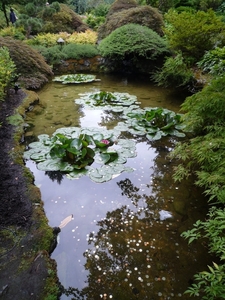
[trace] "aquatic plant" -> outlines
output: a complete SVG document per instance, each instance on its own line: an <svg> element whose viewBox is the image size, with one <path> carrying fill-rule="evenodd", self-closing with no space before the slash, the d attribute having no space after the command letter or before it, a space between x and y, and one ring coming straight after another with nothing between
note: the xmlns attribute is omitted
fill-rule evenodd
<svg viewBox="0 0 225 300"><path fill-rule="evenodd" d="M104 110L108 110L116 112L122 112L126 109L125 108L129 111L136 109L140 106L135 105L138 104L136 96L126 93L111 92L103 91L98 91L100 92L90 93L80 94L80 98L75 100L76 104L80 104L84 106L88 107L88 109L92 108L93 109L99 109L99 107Z"/></svg>
<svg viewBox="0 0 225 300"><path fill-rule="evenodd" d="M96 75L86 74L66 74L68 75L63 75L55 77L53 80L54 81L58 82L62 82L62 84L75 83L84 83L96 81L99 81L99 79L96 79Z"/></svg>
<svg viewBox="0 0 225 300"><path fill-rule="evenodd" d="M184 129L181 118L183 116L167 109L159 108L155 108L150 108L140 109L134 112L128 112L125 117L127 119L124 127L123 123L119 123L118 128L122 131L129 130L130 133L137 135L145 135L150 140L159 140L164 136L171 135L179 137L184 137L186 134L180 131Z"/></svg>
<svg viewBox="0 0 225 300"><path fill-rule="evenodd" d="M125 166L128 157L136 157L135 146L135 142L131 140L119 139L115 136L115 132L104 130L97 128L85 128L71 127L58 129L51 138L45 134L37 136L40 140L29 144L29 150L24 153L24 159L30 159L36 161L38 170L49 171L60 171L67 175L68 178L72 179L76 179L84 175L89 176L94 182L101 182L108 181L117 176L124 171L132 171L133 169Z"/></svg>

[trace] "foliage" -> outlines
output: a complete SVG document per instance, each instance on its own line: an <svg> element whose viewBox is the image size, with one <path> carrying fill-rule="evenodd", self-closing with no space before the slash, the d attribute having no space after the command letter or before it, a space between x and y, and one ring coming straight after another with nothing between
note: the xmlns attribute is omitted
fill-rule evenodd
<svg viewBox="0 0 225 300"><path fill-rule="evenodd" d="M76 13L66 5L64 4L60 4L60 10L52 14L47 15L49 14L43 16L43 20L44 24L42 30L42 32L49 33L54 33L65 32L72 33L75 31L79 32L83 32L88 29L88 27ZM49 6L52 7L54 3L53 3Z"/></svg>
<svg viewBox="0 0 225 300"><path fill-rule="evenodd" d="M7 27L6 27L0 30L0 36L5 37L9 36L10 37L15 38L13 39L24 40L25 38L24 32L23 28L19 27L11 26Z"/></svg>
<svg viewBox="0 0 225 300"><path fill-rule="evenodd" d="M97 41L97 33L89 29L84 32L79 32L81 33L76 32L72 33L68 38L66 41L68 42L66 43L86 44L91 44L95 45Z"/></svg>
<svg viewBox="0 0 225 300"><path fill-rule="evenodd" d="M182 234L183 237L189 240L189 244L195 240L201 237L207 238L210 252L215 253L220 257L222 262L225 258L225 239L224 235L225 223L225 209L219 209L215 207L211 207L208 215L208 219L204 222L199 220L194 224L194 228L183 233ZM207 300L212 300L216 298L225 299L224 289L225 283L225 265L223 262L220 266L213 261L213 266L208 266L209 271L204 271L199 273L194 276L196 283L189 287L185 293L189 293L191 297L192 296L198 296L203 290L205 295L201 298Z"/></svg>
<svg viewBox="0 0 225 300"><path fill-rule="evenodd" d="M54 81L58 81L63 83L61 84L74 83L84 83L96 81L96 75L86 74L66 74L68 75L63 75L55 77L53 80Z"/></svg>
<svg viewBox="0 0 225 300"><path fill-rule="evenodd" d="M14 79L16 67L13 61L10 56L9 50L5 47L1 47L0 50L0 100L3 100L7 87L8 87L13 79Z"/></svg>
<svg viewBox="0 0 225 300"><path fill-rule="evenodd" d="M138 6L140 7L135 7L124 10L119 11L113 14L109 13L107 16L106 21L103 25L99 27L98 32L98 39L101 40L106 37L111 33L118 28L127 24L138 24L149 28L156 32L161 36L163 35L162 29L163 23L163 18L157 9L149 6Z"/></svg>
<svg viewBox="0 0 225 300"><path fill-rule="evenodd" d="M181 53L178 53L176 56L172 57L167 57L165 62L164 63L162 68L154 73L153 74L151 78L160 86L169 87L187 87L188 85L192 85L194 81L194 75L192 71L187 65L184 61L184 60Z"/></svg>
<svg viewBox="0 0 225 300"><path fill-rule="evenodd" d="M135 58L142 57L147 59L154 60L161 55L165 55L168 51L165 41L155 32L147 27L135 24L128 24L119 28L112 32L109 36L102 40L99 46L99 50L102 56L110 58L115 58L121 60L127 57Z"/></svg>
<svg viewBox="0 0 225 300"><path fill-rule="evenodd" d="M0 44L8 48L9 50L10 56L16 66L16 71L18 75L18 79L17 81L27 88L30 89L40 88L42 85L48 81L49 76L52 76L52 71L50 67L44 60L43 56L33 49L22 42L17 40L12 39L7 37L7 38L0 37Z"/></svg>
<svg viewBox="0 0 225 300"><path fill-rule="evenodd" d="M41 46L34 46L33 48L37 50L45 59L46 62L50 65L52 65L60 63L60 61L64 60L68 57L62 51L61 46L56 45L48 48Z"/></svg>
<svg viewBox="0 0 225 300"><path fill-rule="evenodd" d="M138 135L144 135L150 140L158 140L165 136L170 135L179 137L183 137L186 135L180 130L183 130L181 115L169 110L161 108L147 108L134 112L129 112L126 116L127 120L126 122L129 128L128 131L133 134Z"/></svg>
<svg viewBox="0 0 225 300"><path fill-rule="evenodd" d="M51 47L57 45L57 41L60 37L61 38L65 41L65 44L95 44L97 39L97 34L91 30L87 30L84 32L74 32L70 34L66 32L61 32L56 34L52 33L41 33L37 35L32 39L27 40L26 42L28 45L35 46L40 46Z"/></svg>
<svg viewBox="0 0 225 300"><path fill-rule="evenodd" d="M225 75L212 80L210 84L204 87L202 91L192 96L187 98L182 106L182 110L187 111L183 118L185 124L196 136L192 138L186 143L179 143L170 155L171 158L179 159L181 163L175 170L174 178L179 181L185 178L192 173L195 172L197 176L196 185L203 187L210 203L214 203L218 207L212 207L209 212L207 221L197 221L193 229L183 233L182 236L186 238L191 242L198 238L202 237L207 240L210 251L218 256L220 260L220 266L214 263L212 267L209 265L209 271L204 271L194 276L196 281L187 291L191 296L198 295L201 291L204 295L201 299L224 299L224 275L225 265L222 263L225 258L225 241L224 237L225 221L225 210L219 207L225 203L225 174L224 170L225 156L225 128L224 124L225 116L225 103L224 99L225 87Z"/></svg>
<svg viewBox="0 0 225 300"><path fill-rule="evenodd" d="M95 56L98 55L98 51L97 51L96 47L90 44L83 44L85 45L79 44L69 44L62 47L58 45L47 48L46 48L42 46L37 46L33 47L38 50L45 59L47 63L51 65L60 63L61 60L73 59L90 58Z"/></svg>
<svg viewBox="0 0 225 300"><path fill-rule="evenodd" d="M86 22L90 28L94 29L92 30L96 30L98 29L100 25L104 24L105 20L105 17L101 16L96 16L92 14L88 14L88 16L86 20Z"/></svg>
<svg viewBox="0 0 225 300"><path fill-rule="evenodd" d="M206 52L203 57L197 64L203 71L204 72L206 72L214 76L220 76L224 74L225 70L225 47L221 48L217 47L214 49Z"/></svg>
<svg viewBox="0 0 225 300"><path fill-rule="evenodd" d="M117 112L124 112L127 107L129 111L133 109L137 109L138 108L137 103L137 97L133 95L131 95L127 93L120 93L114 92L114 93L103 91L101 91L96 93L91 93L81 94L81 98L75 100L76 103L81 105L86 106L90 109L90 108L95 109L99 109L99 107L104 110L112 111Z"/></svg>
<svg viewBox="0 0 225 300"><path fill-rule="evenodd" d="M62 50L66 57L66 59L73 59L90 58L95 56L99 53L96 47L97 46L95 46L91 44L69 44L65 46L64 46Z"/></svg>
<svg viewBox="0 0 225 300"><path fill-rule="evenodd" d="M198 11L195 13L187 12L187 11L179 13L171 9L166 15L165 13L165 18L167 25L164 29L165 34L172 49L179 51L181 51L185 59L191 60L195 62L201 59L205 52L205 51L213 49L217 45L224 46L224 36L225 24L222 22L221 17L217 16L211 9L206 12L202 11Z"/></svg>
<svg viewBox="0 0 225 300"><path fill-rule="evenodd" d="M45 135L39 135L39 141L29 144L29 150L24 153L24 159L31 159L37 162L37 168L44 171L60 171L67 175L71 179L76 179L84 175L89 176L94 182L103 182L111 180L113 177L118 176L121 172L126 171L130 172L132 169L128 167L124 166L128 157L132 157L136 156L135 149L135 143L132 141L119 139L115 136L113 131L107 131L97 128L84 128L82 129L75 127L63 128L57 130L52 137ZM113 144L117 149L112 148ZM96 166L100 163L100 167Z"/></svg>
<svg viewBox="0 0 225 300"><path fill-rule="evenodd" d="M108 15L109 18L111 15L116 13L116 14L123 10L127 10L126 11L130 9L131 8L137 7L137 4L135 0L117 0L111 5Z"/></svg>

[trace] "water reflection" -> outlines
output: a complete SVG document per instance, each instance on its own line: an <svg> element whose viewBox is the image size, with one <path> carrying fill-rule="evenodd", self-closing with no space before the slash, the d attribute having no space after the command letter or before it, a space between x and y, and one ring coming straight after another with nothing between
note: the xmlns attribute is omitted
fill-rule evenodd
<svg viewBox="0 0 225 300"><path fill-rule="evenodd" d="M109 182L97 184L85 176L77 180L69 180L60 172L43 172L36 169L36 164L28 160L27 165L35 175L35 184L40 188L46 214L52 227L59 226L60 222L72 214L74 219L66 225L59 234L58 244L52 256L57 262L59 278L65 289L65 294L60 299L86 299L91 300L106 299L123 300L140 299L191 299L183 293L188 286L193 275L198 271L205 269L206 264L211 260L203 246L195 242L190 248L184 240L180 237L180 233L191 227L195 220L204 218L206 211L205 202L199 190L191 184L192 179L181 184L175 184L171 178L174 161L170 161L167 155L174 147L176 139L168 138L155 142L149 142L143 137L133 137L128 133L124 133L125 138L134 138L137 142L137 157L128 159L126 165L135 169L134 173L123 173ZM74 100L84 87L66 86L60 87L55 83L51 83L46 89L41 91L40 96L46 103L46 110L40 115L30 116L30 121L34 126L31 131L33 136L44 133L50 134L67 119L71 120L73 126L99 126L112 129L121 117L116 114L97 111L89 111L75 105ZM161 104L166 108L178 111L179 105L165 93L141 81L134 82L103 75L102 80L94 86L90 85L85 89L102 89L110 91L125 92L137 95L139 101L143 101L142 106L154 106ZM54 118L45 119L49 110Z"/></svg>

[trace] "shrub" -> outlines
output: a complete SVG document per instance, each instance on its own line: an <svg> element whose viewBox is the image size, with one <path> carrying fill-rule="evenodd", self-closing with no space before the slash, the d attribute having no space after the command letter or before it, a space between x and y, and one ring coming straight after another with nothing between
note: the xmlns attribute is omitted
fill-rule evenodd
<svg viewBox="0 0 225 300"><path fill-rule="evenodd" d="M95 56L99 54L98 53L97 47L90 44L68 44L63 47L62 51L66 58L67 59L75 59L86 58L90 58Z"/></svg>
<svg viewBox="0 0 225 300"><path fill-rule="evenodd" d="M3 100L6 90L12 80L13 80L16 67L10 56L8 49L5 47L1 47L0 50L0 100Z"/></svg>
<svg viewBox="0 0 225 300"><path fill-rule="evenodd" d="M86 22L90 28L95 29L93 30L97 30L101 24L102 25L105 21L105 17L101 16L96 16L92 14L89 14L86 20Z"/></svg>
<svg viewBox="0 0 225 300"><path fill-rule="evenodd" d="M168 25L164 30L170 45L174 50L180 50L185 58L191 58L195 62L201 59L205 52L205 51L210 50L216 45L224 45L225 41L224 39L225 25L222 21L211 9L206 12L198 11L194 14L186 11L181 13L171 10L165 15L165 19Z"/></svg>
<svg viewBox="0 0 225 300"><path fill-rule="evenodd" d="M205 53L205 54L201 60L197 64L203 71L215 76L219 76L224 74L225 70L225 47L221 48L218 47L216 48Z"/></svg>
<svg viewBox="0 0 225 300"><path fill-rule="evenodd" d="M24 43L11 38L5 37L7 38L0 37L0 43L2 46L6 46L9 50L11 58L16 65L17 73L20 74L18 81L23 83L27 89L31 89L40 88L44 83L48 82L48 78L53 75L52 71L49 65L45 62L43 57L36 51Z"/></svg>
<svg viewBox="0 0 225 300"><path fill-rule="evenodd" d="M24 31L22 27L8 26L10 27L5 27L5 28L0 30L0 36L4 37L8 36L18 40L24 40L25 38Z"/></svg>
<svg viewBox="0 0 225 300"><path fill-rule="evenodd" d="M160 86L169 87L186 87L191 84L191 86L194 80L194 75L190 68L185 63L181 53L180 53L173 57L168 57L165 62L161 70L157 71L152 75L152 79Z"/></svg>
<svg viewBox="0 0 225 300"><path fill-rule="evenodd" d="M95 56L98 55L98 51L96 47L90 44L84 44L86 45L80 44L67 44L69 45L65 45L62 47L58 45L53 46L48 48L41 46L34 46L34 47L38 52L42 54L42 55L45 59L47 63L51 65L60 63L61 60L73 59L90 58Z"/></svg>
<svg viewBox="0 0 225 300"><path fill-rule="evenodd" d="M141 6L139 7L135 7L120 11L112 15L110 14L107 15L106 21L103 25L99 27L98 32L98 39L100 40L104 38L110 34L111 32L120 27L131 23L138 24L150 28L154 31L156 31L159 35L163 35L162 28L163 24L163 20L162 16L157 9L147 6Z"/></svg>
<svg viewBox="0 0 225 300"><path fill-rule="evenodd" d="M59 63L61 60L66 59L66 55L61 51L61 46L56 45L48 48L41 46L34 48L36 49L40 52L45 59L48 64L50 65Z"/></svg>
<svg viewBox="0 0 225 300"><path fill-rule="evenodd" d="M79 33L75 32L68 37L67 42L68 43L86 44L96 44L97 38L97 33L91 30L86 30L85 32L81 32Z"/></svg>
<svg viewBox="0 0 225 300"><path fill-rule="evenodd" d="M165 53L168 52L165 41L155 32L147 27L134 24L128 24L119 28L114 31L100 43L99 48L101 55L105 57L112 58L116 58L122 60L127 57L131 57L133 59L136 57L142 57L153 60Z"/></svg>

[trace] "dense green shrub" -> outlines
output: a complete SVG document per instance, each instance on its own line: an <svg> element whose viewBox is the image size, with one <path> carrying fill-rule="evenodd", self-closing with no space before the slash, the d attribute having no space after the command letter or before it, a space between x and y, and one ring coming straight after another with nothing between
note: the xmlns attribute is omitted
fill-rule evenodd
<svg viewBox="0 0 225 300"><path fill-rule="evenodd" d="M194 79L194 75L191 69L185 63L181 53L180 53L173 57L168 57L165 62L161 70L159 70L153 73L152 78L159 86L170 87L186 87L189 85L193 86Z"/></svg>
<svg viewBox="0 0 225 300"><path fill-rule="evenodd" d="M202 11L198 11L194 14L186 11L181 13L171 10L165 15L165 19L168 25L163 29L166 35L169 43L172 49L182 51L184 58L190 59L194 62L199 61L207 50L211 50L217 45L223 46L225 42L225 23L222 22L221 17L218 17L211 9L206 12Z"/></svg>
<svg viewBox="0 0 225 300"><path fill-rule="evenodd" d="M197 64L203 71L215 76L219 76L224 74L225 72L225 47L221 48L218 47L216 48L205 53L205 54L201 60Z"/></svg>
<svg viewBox="0 0 225 300"><path fill-rule="evenodd" d="M66 55L61 51L61 46L57 45L53 46L48 48L43 46L38 46L34 47L38 52L42 54L48 64L50 65L59 63L61 60L66 59Z"/></svg>
<svg viewBox="0 0 225 300"><path fill-rule="evenodd" d="M99 46L99 50L102 56L110 58L116 58L122 60L127 57L133 59L139 57L143 57L148 59L153 60L162 55L168 52L168 50L165 41L157 33L150 29L146 27L135 24L128 24L119 28L112 32L109 36L102 40Z"/></svg>
<svg viewBox="0 0 225 300"><path fill-rule="evenodd" d="M56 64L60 63L61 60L73 59L90 58L95 56L98 55L98 51L96 47L90 44L69 44L62 47L58 45L53 46L51 47L37 46L33 47L40 52L43 56L48 64L53 65L51 64Z"/></svg>
<svg viewBox="0 0 225 300"><path fill-rule="evenodd" d="M130 23L137 24L150 28L157 33L162 36L163 35L162 28L163 24L163 19L162 14L160 14L158 10L152 7L148 6L140 6L138 7L133 7L128 9L124 9L113 14L108 14L105 23L99 27L98 32L98 39L100 40L104 38L110 34L111 32L120 27Z"/></svg>
<svg viewBox="0 0 225 300"><path fill-rule="evenodd" d="M91 44L68 44L63 47L62 51L65 55L67 59L75 59L86 58L90 58L95 56L99 54L98 53L97 47Z"/></svg>
<svg viewBox="0 0 225 300"><path fill-rule="evenodd" d="M105 21L105 17L101 16L96 16L92 14L89 14L86 20L86 22L90 28L94 29L92 30L97 30L101 24L102 25Z"/></svg>

